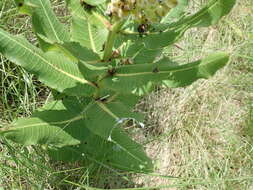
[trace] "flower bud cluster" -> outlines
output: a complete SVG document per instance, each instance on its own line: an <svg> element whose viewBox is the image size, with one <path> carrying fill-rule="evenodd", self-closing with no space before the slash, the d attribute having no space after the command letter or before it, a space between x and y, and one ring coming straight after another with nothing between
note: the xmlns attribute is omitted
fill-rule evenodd
<svg viewBox="0 0 253 190"><path fill-rule="evenodd" d="M177 0L111 0L111 1L108 5L107 13L110 15L120 19L124 19L130 16L136 21L141 23L148 22L159 22L161 19L163 17L169 13L169 11L177 5Z"/></svg>

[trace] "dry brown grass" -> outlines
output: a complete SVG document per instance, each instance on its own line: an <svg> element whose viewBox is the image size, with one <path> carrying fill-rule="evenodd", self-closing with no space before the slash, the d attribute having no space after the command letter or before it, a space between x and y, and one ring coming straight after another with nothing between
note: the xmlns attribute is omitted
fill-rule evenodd
<svg viewBox="0 0 253 190"><path fill-rule="evenodd" d="M148 124L145 128L149 134L146 146L147 153L156 161L157 173L162 175L179 177L184 179L173 180L169 180L163 177L141 177L136 179L137 183L145 184L145 186L161 186L161 185L189 183L183 187L167 188L164 189L196 189L200 190L204 189L208 190L215 189L223 190L228 189L248 190L253 189L253 174L252 145L249 138L245 132L248 122L250 104L253 100L253 76L251 63L245 59L238 58L242 55L251 55L250 35L252 35L251 25L253 22L252 14L253 12L251 0L238 1L238 2L232 13L221 21L219 25L210 28L198 29L194 29L186 33L185 38L177 44L185 50L174 48L168 53L174 56L175 60L184 62L188 60L194 60L216 50L224 50L232 53L232 58L229 65L209 80L205 80L199 81L190 87L178 89L164 89L154 93L143 101L141 106L146 111ZM195 182L204 182L204 185L190 185ZM245 181L244 177L252 178Z"/></svg>

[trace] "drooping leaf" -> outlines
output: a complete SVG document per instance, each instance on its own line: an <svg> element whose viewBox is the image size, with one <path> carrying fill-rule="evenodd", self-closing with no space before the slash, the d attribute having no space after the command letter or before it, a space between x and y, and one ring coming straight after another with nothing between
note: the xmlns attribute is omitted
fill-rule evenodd
<svg viewBox="0 0 253 190"><path fill-rule="evenodd" d="M217 23L221 18L229 13L233 7L236 1L237 0L209 0L209 1L206 6L205 6L200 10L196 13L190 16L184 18L173 24L172 23L172 27L174 25L175 26L183 24L192 25L191 27L206 27Z"/></svg>
<svg viewBox="0 0 253 190"><path fill-rule="evenodd" d="M100 164L129 171L142 172L151 172L153 167L151 160L146 155L141 145L135 142L118 126L114 130L113 128L108 138L101 137L100 135L95 135L93 132L100 134L97 130L101 131L101 123L105 129L111 126L108 125L113 123L104 123L104 120L97 120L97 122L100 126L87 126L90 122L85 121L91 119L89 109L93 109L94 102L89 99L83 99L69 98L62 101L55 101L48 104L33 114L30 118L20 119L12 124L11 127L0 132L0 134L13 141L19 143L26 145L34 145L38 144L43 145L48 145L49 149L49 155L54 159L64 161L78 161L88 158ZM139 97L131 96L124 96L116 99L120 101L128 97L127 102L121 104L130 108L135 104ZM126 117L129 114L125 113ZM111 117L110 115L105 117Z"/></svg>
<svg viewBox="0 0 253 190"><path fill-rule="evenodd" d="M48 145L57 147L61 147L69 145L75 145L81 143L80 139L84 138L86 134L84 129L83 122L82 123L83 117L82 110L78 104L74 101L66 102L65 103L75 107L75 109L69 109L68 105L67 106L61 101L53 101L37 111L29 118L21 118L14 122L8 128L1 130L0 134L7 138L12 140L17 143L20 143L24 145L34 145L38 144L43 145Z"/></svg>
<svg viewBox="0 0 253 190"><path fill-rule="evenodd" d="M58 149L53 149L49 150L49 154L53 159L61 161L77 161L88 160L101 166L108 167L112 167L128 171L143 172L148 172L152 171L153 167L151 161L144 152L142 146L134 142L121 130L117 130L117 137L118 137L117 141L121 141L121 144L126 144L131 149L129 150L122 149L117 143L111 142L100 137L88 131L84 133L88 135L83 139L81 144L76 146L69 146Z"/></svg>
<svg viewBox="0 0 253 190"><path fill-rule="evenodd" d="M151 171L153 167L150 159L146 156L141 145L130 139L126 133L122 130L120 125L116 127L117 122L113 118L113 122L109 123L111 115L107 115L110 111L101 116L100 113L93 114L94 108L102 109L101 107L97 107L96 103L88 101L83 103L79 100L66 99L62 101L56 101L49 104L34 114L31 118L18 120L18 122L13 123L13 127L1 132L7 138L19 143L27 145L36 144L46 144L55 147L49 151L51 156L56 160L71 161L77 161L87 157L91 158L97 162L109 166L129 171L144 172ZM127 111L135 105L139 98L135 96L123 96L116 97L116 100L112 100L113 104L117 103L119 101L126 101L121 103L119 108L121 109L120 116L130 117L137 116L133 114L125 113ZM108 137L102 134L101 125L105 128L111 128L111 132L107 133ZM97 116L96 121L91 117L96 116L99 114L99 119ZM73 145L57 149L57 147L67 146L66 145ZM106 117L105 120L100 120L100 117ZM115 107L114 105L109 105L108 108ZM96 125L91 125L94 121ZM91 118L93 122L89 122ZM89 102L91 106L88 105Z"/></svg>
<svg viewBox="0 0 253 190"><path fill-rule="evenodd" d="M121 97L121 95L113 95L104 99L93 102L87 109L85 113L85 124L88 129L94 134L109 142L113 143L118 152L117 154L124 154L128 156L129 161L137 163L132 166L136 168L136 164L142 168L138 169L145 169L150 168L152 164L149 159L145 154L142 149L140 145L129 138L127 134L121 129L121 125L126 121L130 119L139 120L143 118L140 114L134 113L131 110L134 104L136 104L138 97L133 95L129 95ZM120 161L114 158L111 154L109 157L120 165ZM123 103L123 99L128 98L127 103ZM121 161L123 161L125 157L121 157Z"/></svg>
<svg viewBox="0 0 253 190"><path fill-rule="evenodd" d="M28 42L23 38L11 35L4 31L0 29L0 52L10 60L17 64L22 66L28 71L36 75L40 81L44 82L44 83L52 88L64 93L72 95L90 95L95 90L95 86L85 79L80 72L76 63L72 62L60 55L54 52L44 53L39 49L35 47Z"/></svg>
<svg viewBox="0 0 253 190"><path fill-rule="evenodd" d="M208 78L215 74L216 71L224 66L228 61L228 55L225 53L216 53L209 56L204 59L193 62L188 64L177 66L169 64L164 63L148 64L143 64L124 66L117 68L114 75L104 78L103 83L104 87L118 92L125 93L130 93L141 87L149 82L158 83L162 81L167 80L168 86L173 87L180 87L188 85L201 78Z"/></svg>
<svg viewBox="0 0 253 190"><path fill-rule="evenodd" d="M47 42L49 41L52 43L60 43L69 41L70 39L69 33L63 24L59 22L59 21L53 11L49 0L24 0L21 7L26 7L26 9L29 8L31 16L32 16L32 22L34 31L40 43L41 48L45 51L49 50L51 47L50 43ZM47 39L46 41L43 39Z"/></svg>

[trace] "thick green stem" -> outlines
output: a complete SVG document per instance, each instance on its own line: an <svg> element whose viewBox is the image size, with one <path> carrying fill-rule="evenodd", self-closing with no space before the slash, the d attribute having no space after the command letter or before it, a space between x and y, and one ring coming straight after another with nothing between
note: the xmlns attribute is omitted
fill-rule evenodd
<svg viewBox="0 0 253 190"><path fill-rule="evenodd" d="M111 57L112 56L113 46L118 32L123 24L123 22L121 21L117 21L112 27L107 38L107 40L105 46L103 59L104 61L108 61Z"/></svg>

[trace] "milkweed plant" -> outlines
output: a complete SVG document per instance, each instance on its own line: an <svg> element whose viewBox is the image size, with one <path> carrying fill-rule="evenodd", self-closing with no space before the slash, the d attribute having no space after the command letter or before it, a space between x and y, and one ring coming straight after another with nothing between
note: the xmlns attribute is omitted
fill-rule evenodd
<svg viewBox="0 0 253 190"><path fill-rule="evenodd" d="M15 0L20 13L31 16L32 27L39 45L35 46L19 35L13 35L0 28L0 53L8 59L36 76L39 80L52 89L55 98L36 111L28 118L19 118L0 130L0 136L24 145L40 145L46 148L50 157L55 160L70 162L89 160L102 165L122 170L138 172L152 172L154 167L152 160L148 157L143 149L142 145L132 140L123 127L126 122L130 120L143 127L142 115L132 110L140 98L151 92L155 86L163 86L168 88L183 87L191 84L199 79L206 79L212 76L228 62L230 56L225 52L215 52L204 58L190 63L177 63L170 61L169 57L163 54L164 48L172 45L181 38L188 29L195 27L207 27L217 23L223 16L228 14L235 3L235 0L209 0L205 6L192 15L186 14L189 0L65 0L71 17L71 25L65 25L59 21L54 13L49 0Z"/></svg>

